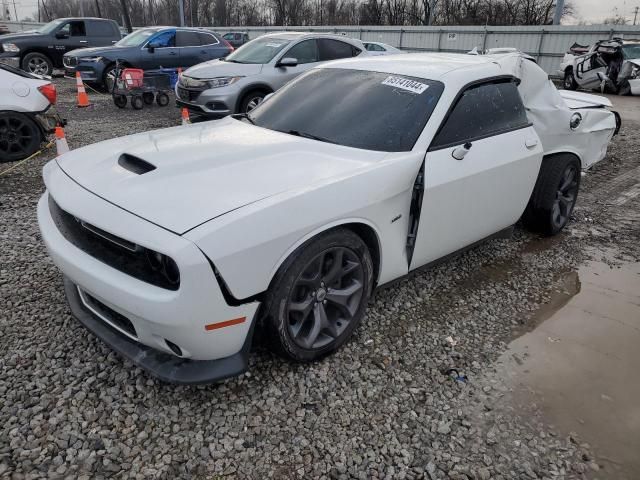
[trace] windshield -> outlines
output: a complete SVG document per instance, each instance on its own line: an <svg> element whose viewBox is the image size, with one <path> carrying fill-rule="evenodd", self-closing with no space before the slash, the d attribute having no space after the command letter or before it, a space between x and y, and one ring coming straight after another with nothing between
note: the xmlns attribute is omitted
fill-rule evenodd
<svg viewBox="0 0 640 480"><path fill-rule="evenodd" d="M114 45L118 46L135 46L142 45L146 41L153 35L159 31L158 29L141 29L143 30L138 30L130 34L123 38Z"/></svg>
<svg viewBox="0 0 640 480"><path fill-rule="evenodd" d="M237 63L258 64L264 64L268 63L282 50L291 42L287 39L270 37L262 37L253 40L245 44L226 57L224 60Z"/></svg>
<svg viewBox="0 0 640 480"><path fill-rule="evenodd" d="M628 45L623 45L622 48L623 55L624 59L640 59L640 44L630 44Z"/></svg>
<svg viewBox="0 0 640 480"><path fill-rule="evenodd" d="M280 90L271 98L252 111L249 120L261 127L323 141L362 149L391 152L410 151L433 111L444 88L441 82L379 72L327 68L311 70Z"/></svg>
<svg viewBox="0 0 640 480"><path fill-rule="evenodd" d="M42 34L48 34L53 32L59 26L65 21L63 20L54 20L44 25L35 31Z"/></svg>

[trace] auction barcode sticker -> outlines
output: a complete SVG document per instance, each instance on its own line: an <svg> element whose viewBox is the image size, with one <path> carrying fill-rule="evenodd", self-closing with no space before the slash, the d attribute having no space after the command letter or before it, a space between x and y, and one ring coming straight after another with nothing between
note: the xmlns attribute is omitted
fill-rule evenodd
<svg viewBox="0 0 640 480"><path fill-rule="evenodd" d="M381 83L384 85L395 87L414 93L419 94L423 93L428 87L428 85L423 83L396 76L389 76Z"/></svg>

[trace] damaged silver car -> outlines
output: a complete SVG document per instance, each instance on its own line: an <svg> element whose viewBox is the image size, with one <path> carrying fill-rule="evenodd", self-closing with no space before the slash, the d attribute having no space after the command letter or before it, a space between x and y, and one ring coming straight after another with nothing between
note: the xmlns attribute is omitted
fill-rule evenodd
<svg viewBox="0 0 640 480"><path fill-rule="evenodd" d="M588 89L598 89L603 92L615 93L621 95L640 95L640 40L627 40L619 38L600 41L589 47L575 43L565 55L560 67L560 73L564 80L563 84L565 89L575 90L579 88Z"/></svg>

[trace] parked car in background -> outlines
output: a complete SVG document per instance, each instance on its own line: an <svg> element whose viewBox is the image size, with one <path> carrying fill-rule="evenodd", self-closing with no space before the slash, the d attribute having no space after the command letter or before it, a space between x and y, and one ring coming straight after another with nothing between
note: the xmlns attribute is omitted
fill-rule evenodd
<svg viewBox="0 0 640 480"><path fill-rule="evenodd" d="M230 32L223 35L224 39L235 48L237 48L243 45L249 41L249 36L247 33L237 32Z"/></svg>
<svg viewBox="0 0 640 480"><path fill-rule="evenodd" d="M0 24L0 35L2 35L9 34L10 32L9 28L5 25L4 24Z"/></svg>
<svg viewBox="0 0 640 480"><path fill-rule="evenodd" d="M368 42L363 42L364 45L369 54L374 56L395 54L408 53L397 48L387 44L380 42Z"/></svg>
<svg viewBox="0 0 640 480"><path fill-rule="evenodd" d="M118 24L112 20L97 18L64 18L55 20L44 25L34 32L4 35L0 39L0 63L5 63L39 75L52 75L53 69L63 67L63 55L67 52L81 48L106 46L112 45L120 39L120 34Z"/></svg>
<svg viewBox="0 0 640 480"><path fill-rule="evenodd" d="M268 94L277 90L286 83L302 73L326 61L366 55L366 51L362 42L344 36L314 33L283 32L265 35L253 40L236 50L224 59L201 64L184 71L176 86L177 104L195 113L217 119L232 113L252 111Z"/></svg>
<svg viewBox="0 0 640 480"><path fill-rule="evenodd" d="M87 49L72 51L64 55L65 72L69 75L74 75L77 70L84 80L106 86L109 78L113 79L117 59L125 66L147 70L151 69L187 67L228 55L234 49L227 42L218 38L213 32L199 28L152 27L134 31L111 47Z"/></svg>
<svg viewBox="0 0 640 480"><path fill-rule="evenodd" d="M583 154L592 149L605 152L609 137L599 136L587 142L569 118L548 154L536 129L558 128L556 101L544 70L517 54L501 57L460 55L416 54L393 57L340 60L305 72L246 115L112 139L66 153L44 166L45 191L38 204L40 232L53 260L63 273L67 300L76 319L116 351L163 380L184 383L209 383L245 371L256 324L279 354L306 363L324 357L348 341L362 319L373 289L485 239L507 234L521 217L529 228L555 235L568 224L579 192ZM295 50L301 37L288 38L280 34L246 46L245 62L251 57L258 72L276 58L308 58ZM545 87L536 80L520 95L518 83L537 71ZM310 38L320 46L328 37ZM305 55L316 52L306 44Z"/></svg>
<svg viewBox="0 0 640 480"><path fill-rule="evenodd" d="M28 157L37 151L48 134L52 132L57 123L61 121L59 117L50 111L51 107L56 104L56 87L50 81L8 65L0 63L0 162L21 160Z"/></svg>
<svg viewBox="0 0 640 480"><path fill-rule="evenodd" d="M575 43L565 55L559 70L564 79L564 89L574 90L578 88L589 89L599 89L622 95L640 95L640 40L627 40L616 38L597 42L589 48Z"/></svg>

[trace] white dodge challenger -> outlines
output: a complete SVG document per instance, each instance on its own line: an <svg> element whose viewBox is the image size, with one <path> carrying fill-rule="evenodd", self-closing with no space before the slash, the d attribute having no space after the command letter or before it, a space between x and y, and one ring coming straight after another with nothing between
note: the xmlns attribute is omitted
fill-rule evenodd
<svg viewBox="0 0 640 480"><path fill-rule="evenodd" d="M578 194L581 167L602 158L617 125L614 114L590 94L567 106L536 64L519 55L489 56L416 54L339 61L309 71L273 95L250 114L114 139L72 151L48 163L43 170L47 190L38 204L39 227L51 257L63 274L70 309L81 323L120 354L167 382L207 383L244 372L256 324L260 321L275 348L284 356L303 362L317 359L341 347L361 321L373 288L510 229L521 217L529 227L550 235L559 232L568 222Z"/></svg>

